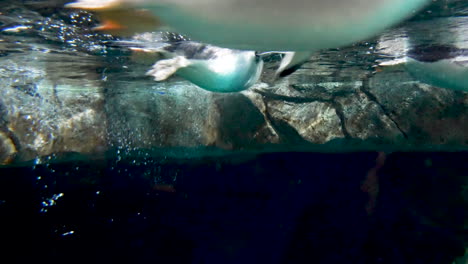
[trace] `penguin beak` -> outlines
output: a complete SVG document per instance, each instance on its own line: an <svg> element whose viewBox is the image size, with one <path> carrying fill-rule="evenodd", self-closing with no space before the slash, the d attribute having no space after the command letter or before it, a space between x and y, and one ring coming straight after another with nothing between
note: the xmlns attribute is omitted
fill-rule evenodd
<svg viewBox="0 0 468 264"><path fill-rule="evenodd" d="M161 27L163 24L160 19L146 10L135 8L127 5L121 1L109 1L101 4L97 4L88 0L84 0L64 5L67 8L81 9L96 13L101 20L101 24L93 29L119 36L131 36L137 33L152 31L157 28Z"/></svg>

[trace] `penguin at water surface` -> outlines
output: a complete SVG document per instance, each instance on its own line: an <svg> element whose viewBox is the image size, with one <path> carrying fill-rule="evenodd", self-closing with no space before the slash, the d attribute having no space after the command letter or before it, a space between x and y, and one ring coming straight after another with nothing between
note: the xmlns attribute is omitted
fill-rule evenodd
<svg viewBox="0 0 468 264"><path fill-rule="evenodd" d="M420 45L412 47L406 52L406 56L389 61L380 63L379 66L384 67L398 68L403 67L412 76L419 81L434 86L452 90L468 92L468 49L459 47L452 45L432 44L430 45Z"/></svg>
<svg viewBox="0 0 468 264"><path fill-rule="evenodd" d="M308 51L342 46L365 39L406 18L431 1L429 0L276 0L147 0L80 0L66 6L98 11L121 11L135 9L145 9L162 23L154 25L158 27L165 25L173 31L188 36L193 40L228 48L248 50L267 51L275 50L282 51ZM125 17L123 12L114 19L117 24ZM124 27L129 25L132 21L122 21ZM158 28L149 28L149 32Z"/></svg>
<svg viewBox="0 0 468 264"><path fill-rule="evenodd" d="M157 81L162 81L168 79L173 75L177 75L208 91L217 92L238 92L247 89L257 82L261 74L263 67L263 62L256 52L222 48L192 41L178 34L164 32L166 33L149 33L137 34L129 41L116 41L118 45L126 47L134 51L158 56L158 60L146 74L152 76Z"/></svg>
<svg viewBox="0 0 468 264"><path fill-rule="evenodd" d="M468 49L464 48L460 48L452 45L429 45L425 46L418 46L409 51L406 63L406 67L409 73L421 81L434 86L460 91L468 92Z"/></svg>
<svg viewBox="0 0 468 264"><path fill-rule="evenodd" d="M160 30L168 30L184 34L196 41L231 49L258 51L274 51L287 52L277 71L278 76L286 75L310 58L312 53L321 49L341 47L370 37L412 15L432 0L265 0L120 0L79 0L66 6L72 8L79 8L94 11L100 14L103 19L103 25L100 29L108 30L136 32ZM141 16L135 15L135 12L143 12Z"/></svg>

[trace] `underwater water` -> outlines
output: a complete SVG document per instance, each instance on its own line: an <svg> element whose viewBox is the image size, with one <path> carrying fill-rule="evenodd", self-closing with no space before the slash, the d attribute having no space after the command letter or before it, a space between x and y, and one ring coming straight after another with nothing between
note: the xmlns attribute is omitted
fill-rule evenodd
<svg viewBox="0 0 468 264"><path fill-rule="evenodd" d="M51 262L102 262L121 261L131 263L345 263L465 263L467 211L467 153L395 153L387 156L384 164L375 173L377 153L322 154L318 153L273 153L248 156L227 156L222 158L177 160L148 158L142 159L103 159L90 162L77 161L28 167L3 169L0 181L0 209L2 214L0 231L5 242L2 255L19 263L37 260Z"/></svg>
<svg viewBox="0 0 468 264"><path fill-rule="evenodd" d="M275 74L284 55L272 52L262 56L263 68L257 81L245 90L222 93L210 91L188 72L180 71L161 82L146 74L156 61L170 62L154 52L143 51L167 45L175 52L185 47L185 59L198 56L207 47L190 45L189 39L176 33L158 32L135 39L93 31L100 19L96 14L80 10L62 8L66 0L42 1L2 0L0 4L0 235L4 242L0 251L9 264L40 260L49 262L208 263L468 263L468 3L463 0L437 0L407 20L369 39L344 47L320 50L288 76L278 78Z"/></svg>

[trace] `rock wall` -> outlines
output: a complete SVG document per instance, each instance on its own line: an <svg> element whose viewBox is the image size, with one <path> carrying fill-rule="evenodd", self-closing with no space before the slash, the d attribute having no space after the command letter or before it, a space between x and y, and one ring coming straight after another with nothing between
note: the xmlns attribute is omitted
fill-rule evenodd
<svg viewBox="0 0 468 264"><path fill-rule="evenodd" d="M104 43L112 37L94 34L90 29L94 24L92 15L76 11L59 11L47 15L21 7L8 6L11 17L0 17L0 164L19 164L30 161L38 163L73 153L93 157L108 153L130 152L140 149L152 149L167 153L172 149L181 150L174 155L191 151L192 155L210 155L218 151L323 151L332 152L374 150L402 151L439 150L456 151L468 149L468 93L429 86L414 79L404 70L375 68L376 61L381 58L375 50L377 39L344 48L324 51L315 55L295 73L283 79L274 79L273 72L279 61L274 56L267 61L261 81L249 90L240 93L226 94L210 93L176 77L166 82L158 83L143 75L151 64L133 61L128 51L118 50Z"/></svg>

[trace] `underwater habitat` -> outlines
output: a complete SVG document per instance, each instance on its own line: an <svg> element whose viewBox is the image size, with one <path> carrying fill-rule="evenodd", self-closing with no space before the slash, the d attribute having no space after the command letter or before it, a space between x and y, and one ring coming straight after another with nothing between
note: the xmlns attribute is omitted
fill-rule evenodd
<svg viewBox="0 0 468 264"><path fill-rule="evenodd" d="M94 263L295 264L302 263L337 264L468 264L468 0L41 0L0 0L0 230L2 263Z"/></svg>

